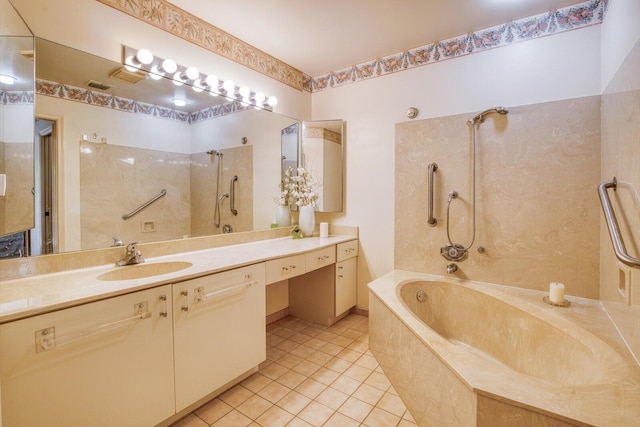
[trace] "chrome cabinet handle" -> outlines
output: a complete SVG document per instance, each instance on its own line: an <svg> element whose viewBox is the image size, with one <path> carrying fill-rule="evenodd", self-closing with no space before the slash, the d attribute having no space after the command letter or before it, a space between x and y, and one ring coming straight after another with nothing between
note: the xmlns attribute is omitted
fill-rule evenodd
<svg viewBox="0 0 640 427"><path fill-rule="evenodd" d="M184 290L182 292L181 290L181 295L183 298L183 303L181 306L181 310L186 312L189 310L188 301L188 291Z"/></svg>
<svg viewBox="0 0 640 427"><path fill-rule="evenodd" d="M167 296L165 295L161 295L159 298L162 304L162 307L160 312L160 316L165 318L168 316L167 305Z"/></svg>

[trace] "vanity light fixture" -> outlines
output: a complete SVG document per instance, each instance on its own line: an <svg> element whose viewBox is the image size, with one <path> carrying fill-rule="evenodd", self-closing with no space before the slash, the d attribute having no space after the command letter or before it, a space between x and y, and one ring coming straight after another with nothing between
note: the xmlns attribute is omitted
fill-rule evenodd
<svg viewBox="0 0 640 427"><path fill-rule="evenodd" d="M195 66L185 67L170 59L164 59L154 56L150 50L144 49L137 50L124 45L124 64L126 69L131 72L143 71L156 81L164 77L171 79L177 87L187 83L196 92L208 91L212 96L222 95L231 101L237 101L239 96L243 104L252 106L257 109L272 109L279 102L275 96L266 96L261 92L253 92L246 86L237 87L233 80L228 79L223 81L214 75L203 75Z"/></svg>
<svg viewBox="0 0 640 427"><path fill-rule="evenodd" d="M17 80L17 78L13 76L5 74L0 74L0 83L9 85L13 85Z"/></svg>

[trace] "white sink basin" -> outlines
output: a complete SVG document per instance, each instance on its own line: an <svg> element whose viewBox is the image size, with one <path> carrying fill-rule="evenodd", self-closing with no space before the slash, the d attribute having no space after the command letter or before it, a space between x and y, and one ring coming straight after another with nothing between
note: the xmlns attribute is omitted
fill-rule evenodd
<svg viewBox="0 0 640 427"><path fill-rule="evenodd" d="M116 281L138 279L175 272L191 267L193 263L176 261L174 262L164 262L141 264L130 266L125 266L103 273L97 277L98 280L107 281Z"/></svg>

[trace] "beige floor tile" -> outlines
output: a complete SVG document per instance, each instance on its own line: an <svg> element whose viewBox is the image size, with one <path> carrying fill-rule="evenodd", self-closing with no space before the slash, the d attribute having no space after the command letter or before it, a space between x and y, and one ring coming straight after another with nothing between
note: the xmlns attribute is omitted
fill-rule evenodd
<svg viewBox="0 0 640 427"><path fill-rule="evenodd" d="M255 393L257 392L272 382L274 381L258 372L241 382L242 386Z"/></svg>
<svg viewBox="0 0 640 427"><path fill-rule="evenodd" d="M363 424L369 427L383 427L396 426L400 422L401 418L397 416L378 408L374 408L366 418Z"/></svg>
<svg viewBox="0 0 640 427"><path fill-rule="evenodd" d="M288 371L289 369L283 366L276 362L274 362L263 369L261 368L259 372L263 375L273 380L277 379L279 377Z"/></svg>
<svg viewBox="0 0 640 427"><path fill-rule="evenodd" d="M276 347L277 348L286 352L290 352L294 349L300 345L301 344L290 339L287 339L278 344Z"/></svg>
<svg viewBox="0 0 640 427"><path fill-rule="evenodd" d="M238 406L251 397L254 393L240 385L237 385L232 388L220 396L220 399L229 405L234 408Z"/></svg>
<svg viewBox="0 0 640 427"><path fill-rule="evenodd" d="M211 424L221 418L233 409L232 407L218 398L216 398L204 405L194 411L195 414L207 423L207 425Z"/></svg>
<svg viewBox="0 0 640 427"><path fill-rule="evenodd" d="M312 375L311 378L325 385L329 385L335 381L340 375L338 372L329 369L324 367L322 367Z"/></svg>
<svg viewBox="0 0 640 427"><path fill-rule="evenodd" d="M315 401L324 405L330 408L335 411L348 399L348 395L338 390L328 387L318 395L315 399Z"/></svg>
<svg viewBox="0 0 640 427"><path fill-rule="evenodd" d="M287 424L287 427L313 427L312 425L303 420L299 418L295 417L291 422Z"/></svg>
<svg viewBox="0 0 640 427"><path fill-rule="evenodd" d="M398 426L396 427L419 427L413 422L409 421L405 419L402 419L398 424Z"/></svg>
<svg viewBox="0 0 640 427"><path fill-rule="evenodd" d="M273 333L278 336L285 338L288 338L296 334L296 332L292 330L285 328L281 328L274 330Z"/></svg>
<svg viewBox="0 0 640 427"><path fill-rule="evenodd" d="M327 386L321 383L309 378L295 388L296 391L302 394L311 399L313 399L323 391Z"/></svg>
<svg viewBox="0 0 640 427"><path fill-rule="evenodd" d="M304 360L304 359L294 355L290 353L288 353L288 354L279 359L277 363L278 363L290 369L294 368L297 365Z"/></svg>
<svg viewBox="0 0 640 427"><path fill-rule="evenodd" d="M388 390L391 384L385 375L374 371L365 381L366 384L370 385L385 391Z"/></svg>
<svg viewBox="0 0 640 427"><path fill-rule="evenodd" d="M248 426L253 421L238 411L234 409L222 418L211 425L213 427L243 427Z"/></svg>
<svg viewBox="0 0 640 427"><path fill-rule="evenodd" d="M380 400L376 406L384 410L397 416L402 417L407 409L402 400L398 396L391 394L387 392Z"/></svg>
<svg viewBox="0 0 640 427"><path fill-rule="evenodd" d="M316 336L324 330L317 328L313 326L309 326L304 329L300 331L302 333L308 336L313 337L314 337Z"/></svg>
<svg viewBox="0 0 640 427"><path fill-rule="evenodd" d="M342 374L357 380L363 382L371 375L373 371L364 367L353 364Z"/></svg>
<svg viewBox="0 0 640 427"><path fill-rule="evenodd" d="M305 345L312 348L316 350L318 350L328 344L328 342L324 340L319 339L315 337L305 342Z"/></svg>
<svg viewBox="0 0 640 427"><path fill-rule="evenodd" d="M307 360L303 360L293 368L294 371L306 376L311 377L315 372L319 370L321 366L313 362Z"/></svg>
<svg viewBox="0 0 640 427"><path fill-rule="evenodd" d="M375 370L379 365L376 359L372 356L365 354L363 354L354 364L373 370Z"/></svg>
<svg viewBox="0 0 640 427"><path fill-rule="evenodd" d="M248 417L253 420L257 419L260 415L269 409L273 404L273 403L258 395L254 395L248 399L236 408L240 412Z"/></svg>
<svg viewBox="0 0 640 427"><path fill-rule="evenodd" d="M316 350L303 344L297 347L291 351L291 354L295 355L304 359L306 359L310 356L316 353Z"/></svg>
<svg viewBox="0 0 640 427"><path fill-rule="evenodd" d="M339 336L330 341L332 343L346 348L354 342L354 339L343 336Z"/></svg>
<svg viewBox="0 0 640 427"><path fill-rule="evenodd" d="M290 370L285 373L279 377L278 377L276 381L281 384L291 389L293 389L307 379L307 377L297 372Z"/></svg>
<svg viewBox="0 0 640 427"><path fill-rule="evenodd" d="M170 427L209 427L209 424L204 421L193 413L170 425Z"/></svg>
<svg viewBox="0 0 640 427"><path fill-rule="evenodd" d="M308 360L317 364L323 366L327 363L334 358L334 356L318 351L317 351L312 354L305 359Z"/></svg>
<svg viewBox="0 0 640 427"><path fill-rule="evenodd" d="M330 417L334 412L333 410L317 402L313 401L308 405L298 414L298 418L300 418L312 425L318 427L323 425Z"/></svg>
<svg viewBox="0 0 640 427"><path fill-rule="evenodd" d="M350 418L338 412L335 412L324 425L323 427L359 427L361 424L357 421Z"/></svg>
<svg viewBox="0 0 640 427"><path fill-rule="evenodd" d="M277 401L277 406L278 406L295 415L296 415L313 400L293 390L278 402Z"/></svg>
<svg viewBox="0 0 640 427"><path fill-rule="evenodd" d="M341 376L329 386L340 391L346 394L350 395L354 393L362 383L354 379L345 376Z"/></svg>
<svg viewBox="0 0 640 427"><path fill-rule="evenodd" d="M347 329L349 330L345 331L342 335L349 338L356 340L363 335L362 332L357 331L352 329Z"/></svg>
<svg viewBox="0 0 640 427"><path fill-rule="evenodd" d="M277 427L284 427L295 417L288 412L277 406L272 406L272 407L255 420L260 426Z"/></svg>
<svg viewBox="0 0 640 427"><path fill-rule="evenodd" d="M266 353L267 360L276 361L278 360L287 354L288 353L276 347L271 347L267 348Z"/></svg>
<svg viewBox="0 0 640 427"><path fill-rule="evenodd" d="M357 421L362 422L369 414L373 408L373 406L357 399L351 396L338 410L338 412L351 418Z"/></svg>
<svg viewBox="0 0 640 427"><path fill-rule="evenodd" d="M290 337L290 340L297 342L298 344L302 344L310 340L312 338L311 337L301 332L299 332L294 335Z"/></svg>
<svg viewBox="0 0 640 427"><path fill-rule="evenodd" d="M319 339L329 342L333 342L331 341L339 336L338 335L328 331L324 331L316 335L316 338Z"/></svg>
<svg viewBox="0 0 640 427"><path fill-rule="evenodd" d="M410 413L408 409L403 415L403 419L405 419L413 423L417 423L416 422L411 413Z"/></svg>
<svg viewBox="0 0 640 427"><path fill-rule="evenodd" d="M361 357L362 353L360 353L346 348L335 356L339 358L347 361L352 363L356 361Z"/></svg>
<svg viewBox="0 0 640 427"><path fill-rule="evenodd" d="M375 406L379 401L385 392L372 386L366 384L362 384L352 395L354 397L358 398L358 399Z"/></svg>
<svg viewBox="0 0 640 427"><path fill-rule="evenodd" d="M360 353L365 353L368 349L368 344L361 341L353 341L347 348L351 350L356 351Z"/></svg>
<svg viewBox="0 0 640 427"><path fill-rule="evenodd" d="M258 369L261 370L265 368L274 362L270 360L266 360L264 361L258 365Z"/></svg>
<svg viewBox="0 0 640 427"><path fill-rule="evenodd" d="M258 395L265 399L274 404L288 394L291 390L291 389L277 382L273 382L258 392Z"/></svg>
<svg viewBox="0 0 640 427"><path fill-rule="evenodd" d="M321 351L330 355L335 356L343 350L344 350L344 347L331 343L332 342L327 342L324 346L319 349Z"/></svg>
<svg viewBox="0 0 640 427"><path fill-rule="evenodd" d="M353 364L345 360L335 357L332 359L324 365L325 367L340 373L342 373L348 369L348 368Z"/></svg>

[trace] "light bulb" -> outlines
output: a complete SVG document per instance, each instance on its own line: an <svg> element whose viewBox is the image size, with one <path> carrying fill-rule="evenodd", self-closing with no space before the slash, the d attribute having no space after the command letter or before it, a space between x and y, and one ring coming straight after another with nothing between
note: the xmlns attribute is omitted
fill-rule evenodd
<svg viewBox="0 0 640 427"><path fill-rule="evenodd" d="M199 79L198 78L200 74L197 68L195 67L188 67L185 73L188 79L193 80Z"/></svg>
<svg viewBox="0 0 640 427"><path fill-rule="evenodd" d="M198 79L194 81L192 88L194 91L198 93L203 91L204 89L203 83L202 79Z"/></svg>
<svg viewBox="0 0 640 427"><path fill-rule="evenodd" d="M208 75L205 80L206 84L213 90L217 90L219 84L219 80L216 76L211 74L212 75Z"/></svg>
<svg viewBox="0 0 640 427"><path fill-rule="evenodd" d="M14 77L9 75L1 74L0 75L0 83L9 85L13 85L17 79L17 78Z"/></svg>
<svg viewBox="0 0 640 427"><path fill-rule="evenodd" d="M184 80L183 80L180 72L176 72L173 77L173 83L177 86L182 86L184 82Z"/></svg>
<svg viewBox="0 0 640 427"><path fill-rule="evenodd" d="M223 87L228 97L232 98L236 97L234 95L235 85L233 81L231 80L225 80L223 84Z"/></svg>
<svg viewBox="0 0 640 427"><path fill-rule="evenodd" d="M172 100L175 106L182 107L186 106L187 103L186 100L179 98L175 98Z"/></svg>
<svg viewBox="0 0 640 427"><path fill-rule="evenodd" d="M130 72L133 73L139 71L140 65L135 59L134 56L130 56L125 59L125 69Z"/></svg>
<svg viewBox="0 0 640 427"><path fill-rule="evenodd" d="M262 106L266 98L264 94L261 92L257 92L254 96L255 102L257 106Z"/></svg>
<svg viewBox="0 0 640 427"><path fill-rule="evenodd" d="M160 71L157 65L153 65L150 71L149 75L152 79L157 80L163 79L162 78L164 74L162 71Z"/></svg>
<svg viewBox="0 0 640 427"><path fill-rule="evenodd" d="M166 72L170 74L175 73L177 70L177 64L174 60L170 59L165 59L162 63L162 69Z"/></svg>
<svg viewBox="0 0 640 427"><path fill-rule="evenodd" d="M246 86L241 86L238 92L243 98L249 98L250 94L250 89Z"/></svg>
<svg viewBox="0 0 640 427"><path fill-rule="evenodd" d="M137 60L141 63L147 65L152 63L154 58L154 57L151 51L147 49L139 49L136 55Z"/></svg>
<svg viewBox="0 0 640 427"><path fill-rule="evenodd" d="M274 96L269 96L267 100L267 104L272 107L276 106L278 101L276 97Z"/></svg>

